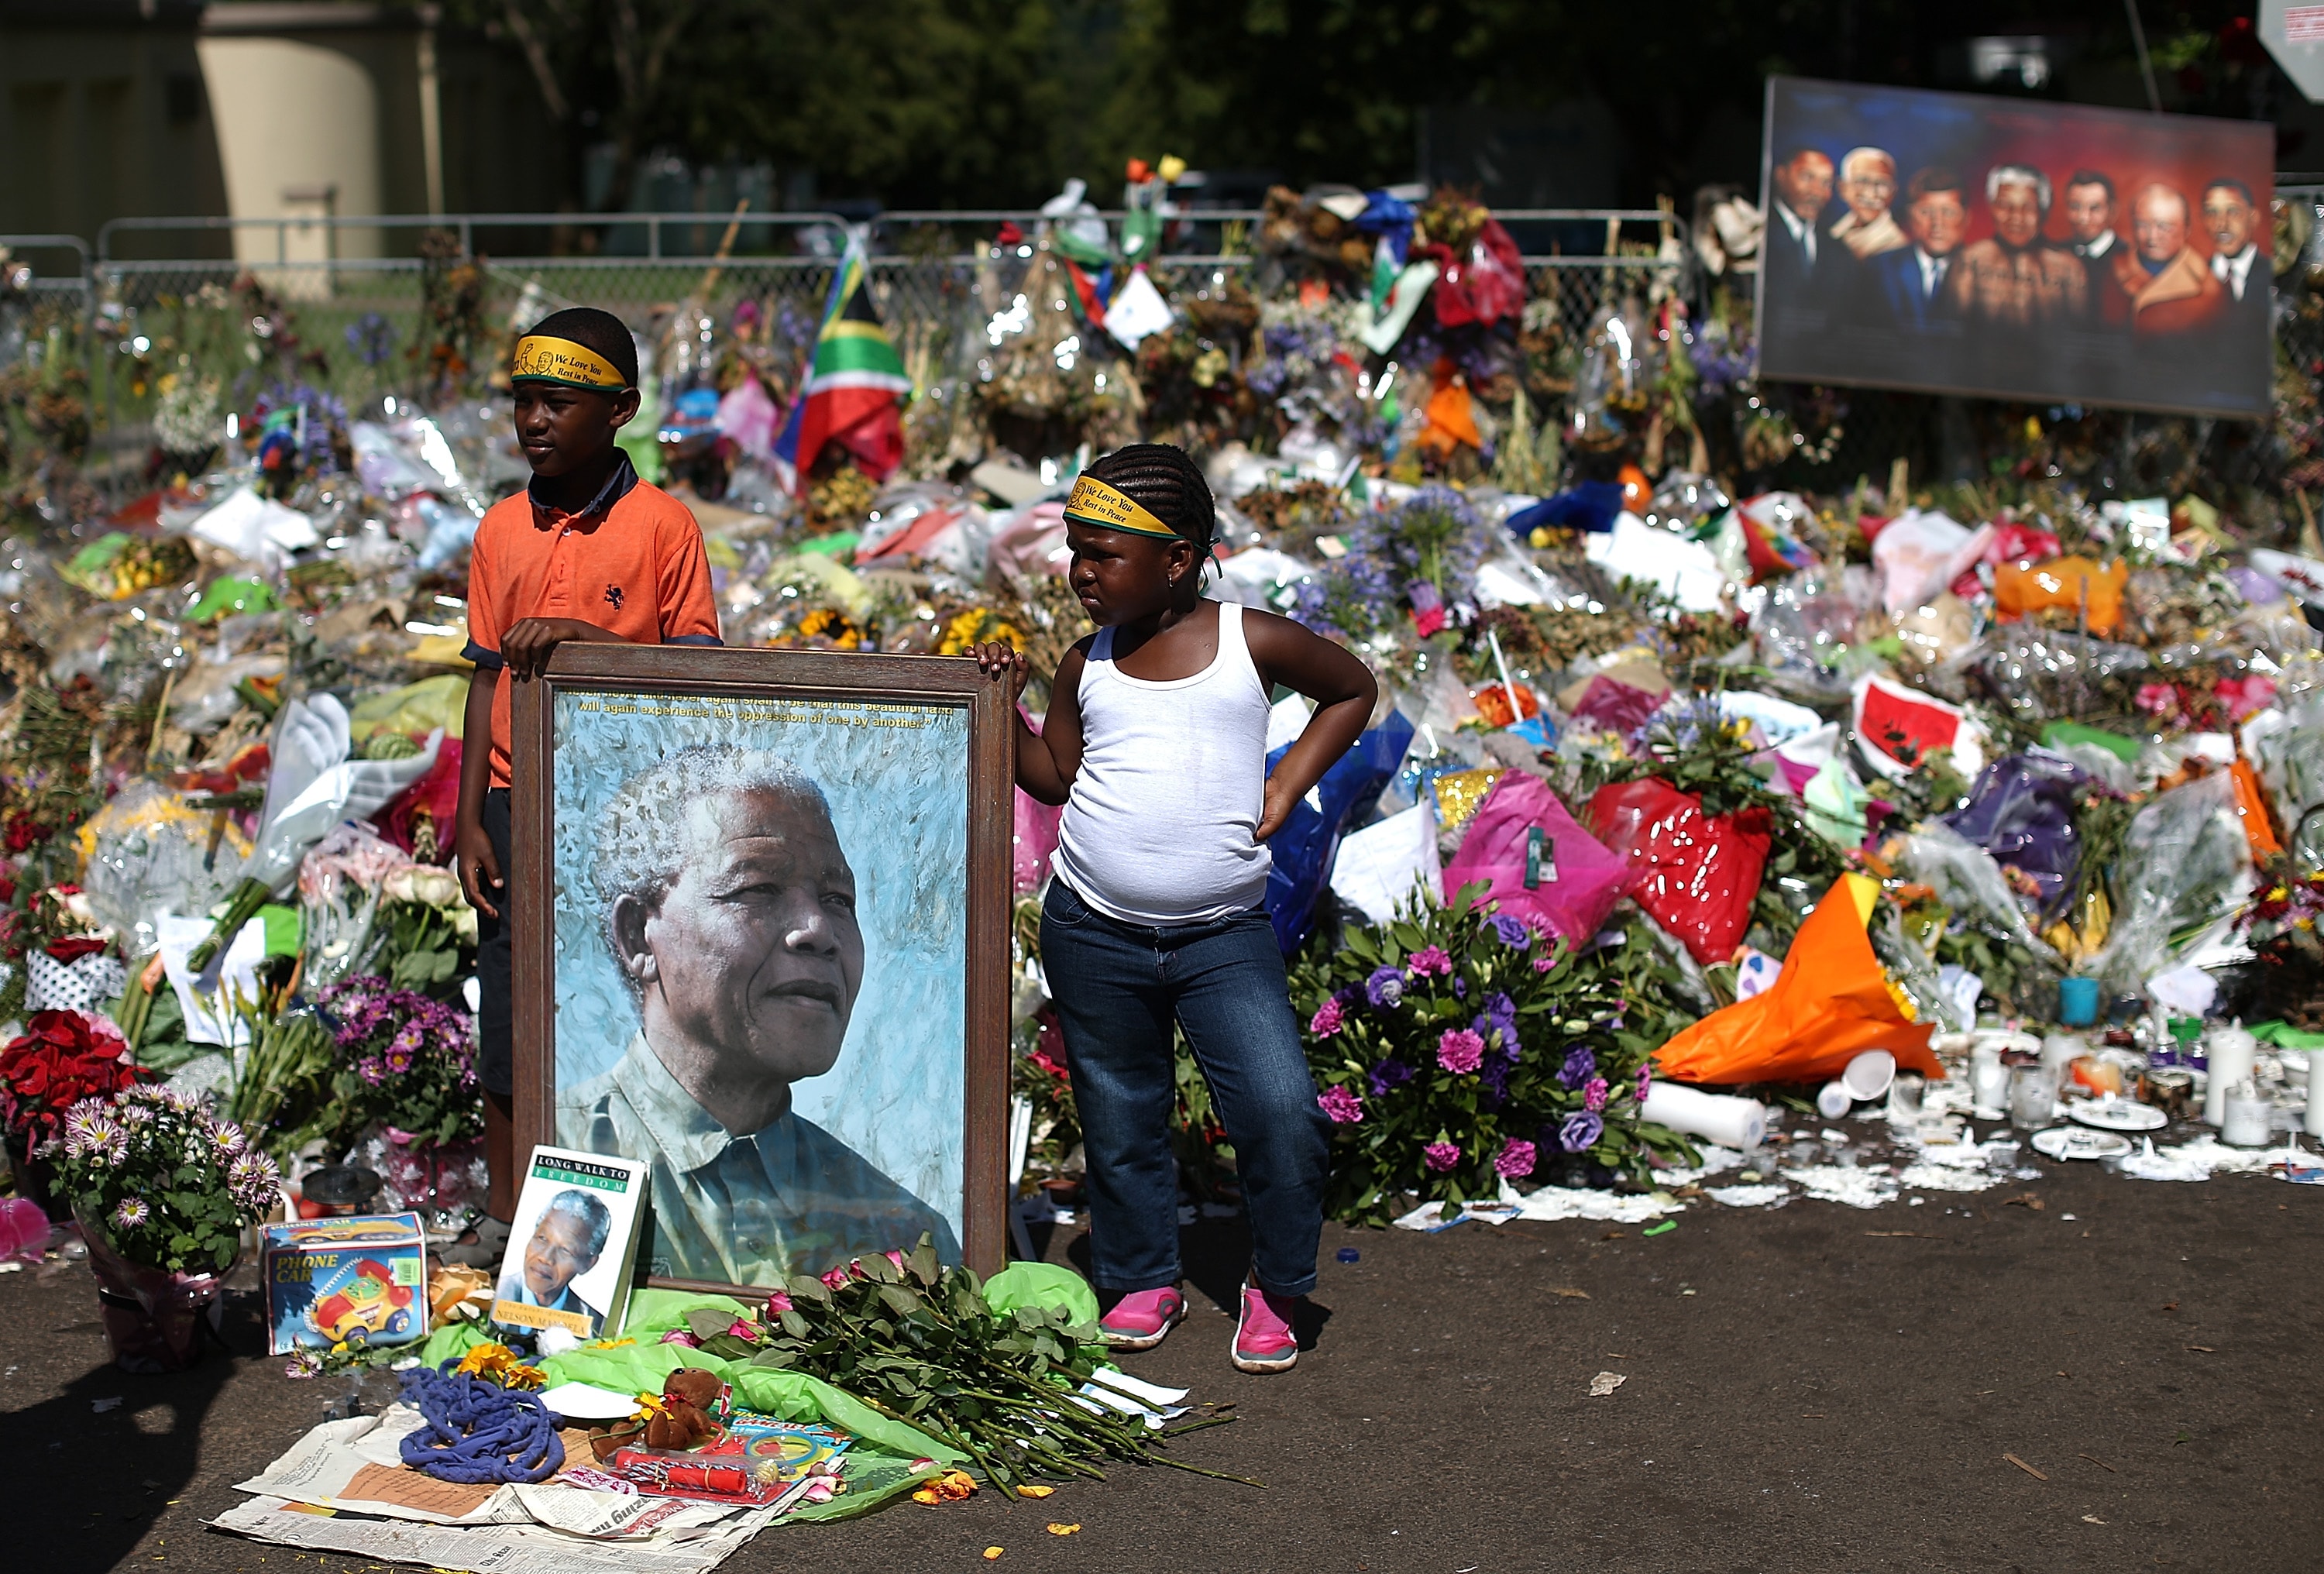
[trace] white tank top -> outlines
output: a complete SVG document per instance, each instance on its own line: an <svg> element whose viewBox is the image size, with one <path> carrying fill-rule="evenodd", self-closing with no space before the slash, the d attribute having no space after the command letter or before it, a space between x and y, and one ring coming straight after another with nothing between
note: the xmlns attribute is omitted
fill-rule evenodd
<svg viewBox="0 0 2324 1574"><path fill-rule="evenodd" d="M1078 686L1084 740L1083 759L1062 816L1054 868L1071 890L1099 914L1131 925L1171 925L1217 921L1262 905L1271 866L1270 851L1253 839L1263 801L1269 700L1245 642L1240 604L1219 603L1217 653L1204 672L1173 681L1146 681L1122 674L1112 658L1113 629L1098 631Z"/></svg>

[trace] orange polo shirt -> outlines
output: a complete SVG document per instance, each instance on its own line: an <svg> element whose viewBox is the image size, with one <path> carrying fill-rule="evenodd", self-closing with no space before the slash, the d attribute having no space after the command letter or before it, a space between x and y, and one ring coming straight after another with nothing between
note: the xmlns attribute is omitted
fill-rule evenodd
<svg viewBox="0 0 2324 1574"><path fill-rule="evenodd" d="M467 657L482 669L499 669L501 640L512 625L529 617L573 619L596 625L634 644L721 644L710 570L699 526L686 507L659 489L638 480L624 456L604 491L582 512L569 515L534 502L528 492L503 500L490 509L477 528L470 564ZM511 785L511 686L503 681L494 695L490 744L491 784L498 787Z"/></svg>

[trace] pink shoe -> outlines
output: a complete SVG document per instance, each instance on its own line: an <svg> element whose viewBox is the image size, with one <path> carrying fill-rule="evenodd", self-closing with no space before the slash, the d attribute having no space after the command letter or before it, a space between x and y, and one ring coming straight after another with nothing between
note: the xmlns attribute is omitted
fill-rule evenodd
<svg viewBox="0 0 2324 1574"><path fill-rule="evenodd" d="M1109 1346L1116 1349L1142 1350L1159 1345L1175 1324L1184 1320L1187 1313L1186 1302L1176 1289L1167 1287L1126 1294L1100 1321L1100 1330Z"/></svg>
<svg viewBox="0 0 2324 1574"><path fill-rule="evenodd" d="M1290 1324L1296 1298L1276 1295L1247 1282L1240 1293L1240 1314L1230 1355L1233 1367L1245 1373L1262 1374L1286 1370L1295 1364L1299 1351Z"/></svg>

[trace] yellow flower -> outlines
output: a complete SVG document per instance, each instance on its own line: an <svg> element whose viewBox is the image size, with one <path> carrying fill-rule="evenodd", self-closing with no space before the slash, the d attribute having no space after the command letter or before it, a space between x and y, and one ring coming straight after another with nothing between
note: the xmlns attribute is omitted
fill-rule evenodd
<svg viewBox="0 0 2324 1574"><path fill-rule="evenodd" d="M1026 638L1017 628L985 608L972 608L950 619L936 649L939 655L954 656L967 653L979 644L992 640L1005 641L1021 654L1028 649Z"/></svg>
<svg viewBox="0 0 2324 1574"><path fill-rule="evenodd" d="M807 613L798 625L798 637L802 640L820 639L828 640L835 649L852 650L862 648L864 639L862 631L840 610L830 608L820 608Z"/></svg>
<svg viewBox="0 0 2324 1574"><path fill-rule="evenodd" d="M530 1390L541 1386L545 1380L542 1373L537 1368L523 1365L514 1351L501 1344L487 1342L474 1347L465 1355L456 1369L456 1374L473 1376L514 1390Z"/></svg>

